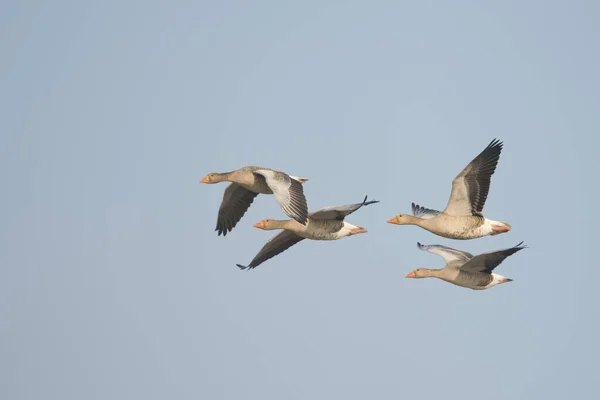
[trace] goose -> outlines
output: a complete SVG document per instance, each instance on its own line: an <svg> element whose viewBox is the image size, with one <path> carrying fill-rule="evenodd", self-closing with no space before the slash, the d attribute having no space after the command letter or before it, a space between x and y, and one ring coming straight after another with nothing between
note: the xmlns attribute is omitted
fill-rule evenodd
<svg viewBox="0 0 600 400"><path fill-rule="evenodd" d="M476 290L483 290L488 289L496 285L511 282L511 279L495 273L492 271L509 256L525 248L522 242L511 248L485 253L474 256L472 254L441 245L424 245L417 243L419 250L426 251L440 256L446 261L446 266L442 269L434 269L420 268L413 271L406 275L406 278L420 278L435 277L455 285Z"/></svg>
<svg viewBox="0 0 600 400"><path fill-rule="evenodd" d="M489 235L493 236L503 233L509 232L512 228L510 224L485 218L482 213L484 205L488 195L491 179L498 163L503 143L495 139L453 179L451 195L446 207L442 212L412 203L412 215L406 214L400 214L388 220L388 223L400 225L416 225L440 236L453 239L465 240L479 238Z"/></svg>
<svg viewBox="0 0 600 400"><path fill-rule="evenodd" d="M293 220L276 220L266 219L259 222L253 226L265 230L283 229L283 231L275 236L267 242L254 258L248 266L236 264L242 270L255 268L264 262L281 253L304 239L321 240L336 240L346 237L368 232L365 228L353 225L345 221L345 217L351 214L361 207L380 202L376 200L368 201L366 195L362 203L340 206L323 208L308 215L308 223L304 226Z"/></svg>
<svg viewBox="0 0 600 400"><path fill-rule="evenodd" d="M258 194L273 194L285 214L301 224L306 224L308 215L307 204L302 185L309 179L289 175L283 172L256 166L247 166L230 172L221 173L211 172L199 181L202 183L213 184L226 181L232 182L225 190L218 214L217 224L215 230L220 235L226 236L239 222Z"/></svg>

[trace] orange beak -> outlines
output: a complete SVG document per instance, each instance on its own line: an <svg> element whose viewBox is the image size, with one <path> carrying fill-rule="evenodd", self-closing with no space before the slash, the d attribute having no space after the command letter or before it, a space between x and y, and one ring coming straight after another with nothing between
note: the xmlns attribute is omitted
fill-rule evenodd
<svg viewBox="0 0 600 400"><path fill-rule="evenodd" d="M199 181L202 183L210 183L211 181L209 175L208 175L204 177Z"/></svg>
<svg viewBox="0 0 600 400"><path fill-rule="evenodd" d="M350 235L354 235L362 233L367 233L367 229L360 227L356 227L358 228L353 229L350 231Z"/></svg>
<svg viewBox="0 0 600 400"><path fill-rule="evenodd" d="M415 272L413 271L409 273L404 277L409 278L415 278Z"/></svg>
<svg viewBox="0 0 600 400"><path fill-rule="evenodd" d="M396 224L399 222L397 217L396 216L392 218L387 221L387 223Z"/></svg>
<svg viewBox="0 0 600 400"><path fill-rule="evenodd" d="M265 227L265 223L262 221L261 221L257 223L253 225L253 226L257 228L264 229Z"/></svg>

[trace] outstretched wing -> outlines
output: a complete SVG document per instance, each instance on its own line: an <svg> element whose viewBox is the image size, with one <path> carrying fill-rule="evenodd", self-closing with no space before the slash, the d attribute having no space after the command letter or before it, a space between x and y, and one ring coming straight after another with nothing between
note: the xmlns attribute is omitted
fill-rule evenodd
<svg viewBox="0 0 600 400"><path fill-rule="evenodd" d="M338 206L330 207L326 207L309 214L310 217L315 219L328 220L328 219L343 220L347 216L351 214L356 211L363 206L365 206L380 202L376 200L368 201L366 195L362 203L360 203L349 205Z"/></svg>
<svg viewBox="0 0 600 400"><path fill-rule="evenodd" d="M412 212L414 216L426 219L434 218L436 216L442 212L433 209L429 209L418 205L414 203L412 203Z"/></svg>
<svg viewBox="0 0 600 400"><path fill-rule="evenodd" d="M223 198L219 210L217 224L215 229L220 237L221 233L224 236L234 228L246 212L254 200L258 193L253 192L246 189L240 185L233 183L228 186L224 192Z"/></svg>
<svg viewBox="0 0 600 400"><path fill-rule="evenodd" d="M276 200L286 215L302 224L306 224L307 220L308 212L307 204L302 185L300 181L290 178L290 176L282 172L263 169L253 171L253 173L264 177L267 184L272 191Z"/></svg>
<svg viewBox="0 0 600 400"><path fill-rule="evenodd" d="M299 236L292 232L285 230L275 236L267 242L254 258L248 266L244 266L239 264L235 264L241 269L252 269L258 266L264 262L286 250L295 244L303 240L304 238Z"/></svg>
<svg viewBox="0 0 600 400"><path fill-rule="evenodd" d="M440 256L444 259L447 264L451 262L456 261L466 262L470 260L473 256L472 254L445 246L441 245L423 245L417 241L417 245L420 250L429 252Z"/></svg>
<svg viewBox="0 0 600 400"><path fill-rule="evenodd" d="M465 264L459 268L461 271L476 272L483 272L490 273L509 256L527 247L521 245L524 243L522 242L511 248L487 253L480 254L474 257Z"/></svg>
<svg viewBox="0 0 600 400"><path fill-rule="evenodd" d="M502 149L503 143L495 139L457 175L453 181L452 190L448 203L444 212L451 215L458 216L482 216L482 211L489 192L491 177L495 171L500 155Z"/></svg>

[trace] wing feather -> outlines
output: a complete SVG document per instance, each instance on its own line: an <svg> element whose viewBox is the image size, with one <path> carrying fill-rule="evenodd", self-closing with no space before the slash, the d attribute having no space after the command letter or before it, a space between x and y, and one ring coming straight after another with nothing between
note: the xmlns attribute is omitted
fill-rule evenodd
<svg viewBox="0 0 600 400"><path fill-rule="evenodd" d="M224 192L223 198L219 209L217 223L215 230L218 231L218 235L226 236L237 224L241 219L253 202L258 193L250 191L235 183L231 183Z"/></svg>
<svg viewBox="0 0 600 400"><path fill-rule="evenodd" d="M527 247L522 245L523 241L512 248L480 254L474 257L462 266L460 268L461 271L474 272L480 272L490 273L508 257Z"/></svg>
<svg viewBox="0 0 600 400"><path fill-rule="evenodd" d="M311 218L323 220L344 220L345 217L351 214L361 208L361 207L380 202L376 200L368 201L366 195L362 203L347 205L322 208L314 212L309 214Z"/></svg>
<svg viewBox="0 0 600 400"><path fill-rule="evenodd" d="M254 258L249 265L245 266L239 264L235 264L241 269L253 269L261 264L286 250L297 243L305 239L290 231L282 231L267 242Z"/></svg>
<svg viewBox="0 0 600 400"><path fill-rule="evenodd" d="M445 246L441 245L423 245L417 241L417 245L420 250L425 251L440 256L444 259L447 264L455 261L459 261L466 262L474 256L467 252L462 251Z"/></svg>
<svg viewBox="0 0 600 400"><path fill-rule="evenodd" d="M424 219L428 219L436 217L436 216L442 212L433 209L429 209L418 205L414 203L412 203L412 212L414 216L419 217Z"/></svg>
<svg viewBox="0 0 600 400"><path fill-rule="evenodd" d="M282 172L263 169L253 171L253 173L264 176L267 184L273 193L276 200L286 215L304 225L307 223L308 209L306 200L301 182L295 179L290 178L290 176Z"/></svg>
<svg viewBox="0 0 600 400"><path fill-rule="evenodd" d="M444 212L451 215L458 216L483 216L482 213L489 191L491 181L491 177L494 173L497 166L502 149L503 143L495 139L457 175L453 181L452 190L448 203Z"/></svg>

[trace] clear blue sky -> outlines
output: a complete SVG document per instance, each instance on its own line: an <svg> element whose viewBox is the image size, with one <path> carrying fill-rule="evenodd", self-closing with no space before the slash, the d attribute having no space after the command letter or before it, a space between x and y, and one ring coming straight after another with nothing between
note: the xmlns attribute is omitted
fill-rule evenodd
<svg viewBox="0 0 600 400"><path fill-rule="evenodd" d="M600 112L600 4L591 1L459 2L225 1L217 2L9 1L0 5L0 178L2 182L0 238L0 399L441 399L596 399L599 351L597 230ZM304 187L310 209L359 202L366 194L382 202L353 213L348 222L368 228L369 233L333 242L304 241L253 271L240 272L235 263L247 263L273 234L251 227L261 219L285 217L272 197L260 196L231 235L218 238L213 229L225 184L206 186L197 181L208 172L233 170L245 165L261 165L311 179ZM484 212L489 218L513 224L511 233L470 241L450 241L416 228L385 224L396 213L409 211L411 201L436 209L445 207L452 178L495 137L506 142ZM513 246L522 240L531 247L507 259L497 270L515 281L480 293L432 280L407 280L403 276L416 267L442 267L443 259L418 250L415 243L441 244L476 253Z"/></svg>

